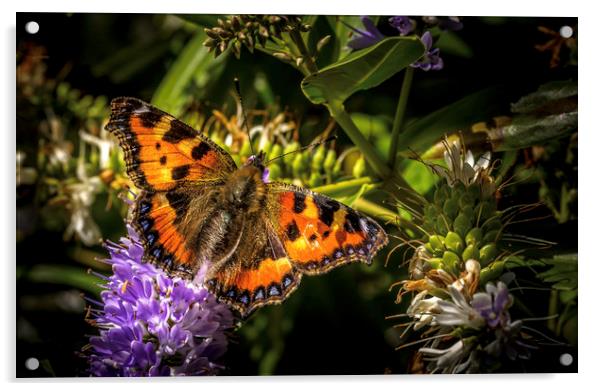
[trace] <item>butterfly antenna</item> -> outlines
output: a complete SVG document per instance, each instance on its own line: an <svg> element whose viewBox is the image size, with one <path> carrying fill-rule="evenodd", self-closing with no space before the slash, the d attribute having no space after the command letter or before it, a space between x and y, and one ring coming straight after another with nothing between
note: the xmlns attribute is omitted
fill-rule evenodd
<svg viewBox="0 0 602 391"><path fill-rule="evenodd" d="M241 108L243 116L243 125L246 129L246 133L247 132L250 145L251 153L253 155L255 155L252 142L250 131L247 120L247 117L244 106L240 87L240 82L239 80L236 76L234 79L235 87L238 98Z"/></svg>
<svg viewBox="0 0 602 391"><path fill-rule="evenodd" d="M325 139L309 145L303 147L293 151L288 152L271 159L264 163L265 167L266 166L270 163L285 156L295 153L300 152L304 150L316 147L320 145L336 139L337 137L334 135L331 136Z"/></svg>

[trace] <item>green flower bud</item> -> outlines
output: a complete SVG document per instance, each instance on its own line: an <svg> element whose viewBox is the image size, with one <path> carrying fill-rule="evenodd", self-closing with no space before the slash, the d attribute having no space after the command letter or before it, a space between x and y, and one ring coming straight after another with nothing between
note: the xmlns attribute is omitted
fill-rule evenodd
<svg viewBox="0 0 602 391"><path fill-rule="evenodd" d="M445 249L445 239L443 236L437 235L431 235L429 238L429 243L433 251L444 251Z"/></svg>
<svg viewBox="0 0 602 391"><path fill-rule="evenodd" d="M283 157L284 162L288 165L291 165L295 159L297 155L298 154L293 154L291 153L292 152L298 150L300 147L299 143L295 141L295 142L290 143L284 148L283 153L284 154L290 153L292 154L290 154L286 156Z"/></svg>
<svg viewBox="0 0 602 391"><path fill-rule="evenodd" d="M239 152L240 157L241 155L241 159L243 158L245 159L251 156L252 152L251 150L251 146L249 142L244 142Z"/></svg>
<svg viewBox="0 0 602 391"><path fill-rule="evenodd" d="M492 262L497 254L497 249L495 243L488 243L480 249L480 260L482 265L484 266Z"/></svg>
<svg viewBox="0 0 602 391"><path fill-rule="evenodd" d="M458 254L462 253L465 247L464 242L461 237L456 233L451 231L446 235L445 240L445 247L453 251Z"/></svg>
<svg viewBox="0 0 602 391"><path fill-rule="evenodd" d="M279 144L274 144L271 149L269 154L266 156L268 156L267 159L270 160L274 159L282 155L283 153L283 149L281 145Z"/></svg>
<svg viewBox="0 0 602 391"><path fill-rule="evenodd" d="M326 153L324 144L321 144L320 146L316 148L315 152L314 152L311 160L311 164L312 170L316 171L320 171L322 169Z"/></svg>
<svg viewBox="0 0 602 391"><path fill-rule="evenodd" d="M452 189L451 194L451 198L455 198L458 202L462 196L463 195L464 195L466 190L465 186L461 183L456 183Z"/></svg>
<svg viewBox="0 0 602 391"><path fill-rule="evenodd" d="M307 167L305 160L302 154L298 153L296 155L292 164L292 170L294 177L298 178L302 178L305 176Z"/></svg>
<svg viewBox="0 0 602 391"><path fill-rule="evenodd" d="M479 252L475 244L471 244L466 247L462 253L462 257L463 261L467 261L471 259L479 261L477 260L481 259L479 257Z"/></svg>
<svg viewBox="0 0 602 391"><path fill-rule="evenodd" d="M324 170L327 172L332 170L336 163L336 153L333 149L329 149L324 160L323 167L324 165Z"/></svg>
<svg viewBox="0 0 602 391"><path fill-rule="evenodd" d="M469 186L467 190L474 200L479 200L481 196L481 193L480 188L478 185L474 184L470 186Z"/></svg>
<svg viewBox="0 0 602 391"><path fill-rule="evenodd" d="M279 165L275 164L271 164L269 167L270 173L270 180L272 180L282 178L282 169Z"/></svg>
<svg viewBox="0 0 602 391"><path fill-rule="evenodd" d="M472 227L470 216L469 216L465 214L459 214L454 221L453 226L454 231L458 233L463 238Z"/></svg>
<svg viewBox="0 0 602 391"><path fill-rule="evenodd" d="M461 261L457 254L451 251L445 251L442 258L442 264L445 270L453 274L458 274L458 272Z"/></svg>
<svg viewBox="0 0 602 391"><path fill-rule="evenodd" d="M470 193L466 192L460 197L459 202L462 207L473 207L475 203L475 199Z"/></svg>
<svg viewBox="0 0 602 391"><path fill-rule="evenodd" d="M360 156L355 163L353 167L353 171L352 172L354 177L357 178L364 176L366 170L366 166L364 157Z"/></svg>
<svg viewBox="0 0 602 391"><path fill-rule="evenodd" d="M479 282L481 286L485 286L486 283L495 279L496 279L503 273L505 264L505 260L499 260L501 261L496 261L492 263L488 266L481 269Z"/></svg>
<svg viewBox="0 0 602 391"><path fill-rule="evenodd" d="M322 179L321 175L317 172L312 172L309 179L307 183L309 187L316 187L321 185L322 183Z"/></svg>
<svg viewBox="0 0 602 391"><path fill-rule="evenodd" d="M482 224L482 229L485 231L498 231L502 228L502 224L500 218L498 217L494 217L496 218L491 218L485 221L483 225Z"/></svg>
<svg viewBox="0 0 602 391"><path fill-rule="evenodd" d="M444 203L443 210L446 215L452 219L454 219L457 215L459 207L459 203L454 199L453 198L446 200Z"/></svg>
<svg viewBox="0 0 602 391"><path fill-rule="evenodd" d="M449 188L445 185L442 185L435 191L434 198L435 203L439 205L443 205L445 201L449 198L450 194Z"/></svg>
<svg viewBox="0 0 602 391"><path fill-rule="evenodd" d="M443 215L438 215L436 220L435 225L436 232L440 234L441 235L446 235L449 230L450 230L450 226L449 221L447 221Z"/></svg>
<svg viewBox="0 0 602 391"><path fill-rule="evenodd" d="M427 260L432 269L440 269L442 264L442 259L440 258L431 258Z"/></svg>
<svg viewBox="0 0 602 391"><path fill-rule="evenodd" d="M465 238L466 244L470 245L471 244L477 246L480 242L481 241L483 236L482 231L480 228L476 227L470 230L467 234Z"/></svg>
<svg viewBox="0 0 602 391"><path fill-rule="evenodd" d="M498 235L500 231L498 230L489 230L483 237L482 242L486 243L491 242L493 242L497 241Z"/></svg>
<svg viewBox="0 0 602 391"><path fill-rule="evenodd" d="M427 204L424 210L425 218L425 220L430 221L436 221L436 219L439 213L436 206L432 204Z"/></svg>

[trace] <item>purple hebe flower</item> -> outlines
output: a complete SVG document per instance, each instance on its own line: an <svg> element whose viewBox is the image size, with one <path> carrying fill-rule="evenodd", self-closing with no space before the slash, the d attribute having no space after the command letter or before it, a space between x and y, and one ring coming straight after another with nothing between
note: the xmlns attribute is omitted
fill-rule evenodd
<svg viewBox="0 0 602 391"><path fill-rule="evenodd" d="M90 348L87 354L90 366L89 371L93 376L158 376L181 375L215 375L223 367L218 364L227 347L226 331L233 326L233 315L226 305L218 303L215 297L203 287L178 277L172 278L152 264L142 262L143 249L134 230L128 226L129 238L121 238L121 244L108 243L106 247L111 257L105 261L112 266L113 275L105 278L104 290L101 294L102 302L94 302L102 307L93 320L100 330L100 335L90 337ZM203 269L194 280L202 280L204 273Z"/></svg>
<svg viewBox="0 0 602 391"><path fill-rule="evenodd" d="M433 40L431 33L427 31L422 35L421 40L425 46L426 50L425 55L418 61L410 65L415 68L419 68L425 71L434 70L441 70L443 67L443 61L439 55L439 48L432 49Z"/></svg>
<svg viewBox="0 0 602 391"><path fill-rule="evenodd" d="M348 41L347 46L352 49L357 50L369 47L379 42L386 37L380 32L376 26L368 16L361 16L360 19L366 30L362 30L349 26L354 32L353 37Z"/></svg>
<svg viewBox="0 0 602 391"><path fill-rule="evenodd" d="M473 298L471 305L486 321L489 327L493 328L506 326L510 321L510 316L507 309L512 305L513 301L507 287L503 282L499 281L496 285L489 283L486 286L486 293L482 292L476 293Z"/></svg>
<svg viewBox="0 0 602 391"><path fill-rule="evenodd" d="M394 16L389 19L389 24L393 27L398 30L401 36L404 36L408 34L413 31L414 27L413 21L407 16Z"/></svg>

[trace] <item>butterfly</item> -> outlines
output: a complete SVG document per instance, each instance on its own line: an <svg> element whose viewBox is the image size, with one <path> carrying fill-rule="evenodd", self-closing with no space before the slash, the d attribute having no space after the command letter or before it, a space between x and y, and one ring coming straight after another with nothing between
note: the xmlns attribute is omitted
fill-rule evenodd
<svg viewBox="0 0 602 391"><path fill-rule="evenodd" d="M303 275L318 275L349 262L371 263L373 257L388 241L385 231L372 219L330 198L300 187L265 180L264 153L251 157L242 167L237 167L231 156L211 140L176 118L136 98L122 97L111 101L111 115L106 129L116 136L124 153L127 174L138 189L130 219L144 247L144 260L159 266L170 275L193 280L204 271L203 284L215 296L245 317L258 307L282 302L297 288Z"/></svg>

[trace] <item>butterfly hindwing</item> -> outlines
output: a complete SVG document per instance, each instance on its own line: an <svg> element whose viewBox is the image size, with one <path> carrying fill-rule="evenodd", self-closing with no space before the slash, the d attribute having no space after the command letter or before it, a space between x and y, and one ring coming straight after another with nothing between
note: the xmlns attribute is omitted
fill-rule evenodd
<svg viewBox="0 0 602 391"><path fill-rule="evenodd" d="M187 246L182 227L182 217L186 212L189 205L186 199L178 196L175 191L153 193L155 192L142 191L137 197L133 213L132 224L140 236L141 241L145 249L145 258L169 272L173 272L185 276L192 276L196 268L195 262L196 257Z"/></svg>
<svg viewBox="0 0 602 391"><path fill-rule="evenodd" d="M236 165L228 154L213 142L200 134L194 129L164 112L140 100L133 98L116 98L111 103L112 114L106 128L117 136L125 155L127 173L138 188L153 191L166 191L174 188L182 183L202 183L223 181L223 178L236 169Z"/></svg>
<svg viewBox="0 0 602 391"><path fill-rule="evenodd" d="M286 299L296 288L300 282L302 274L296 269L288 258L278 238L267 221L255 221L251 219L246 222L242 234L247 240L241 242L237 250L227 262L210 271L206 279L206 283L209 289L222 301L237 309L245 317L258 307L268 304L279 303Z"/></svg>
<svg viewBox="0 0 602 391"><path fill-rule="evenodd" d="M269 199L268 205L273 223L279 230L278 235L290 260L294 266L305 274L322 274L340 265L356 261L370 264L375 253L387 244L388 240L386 233L378 224L371 219L335 200L295 186L279 183L269 183L268 188Z"/></svg>

